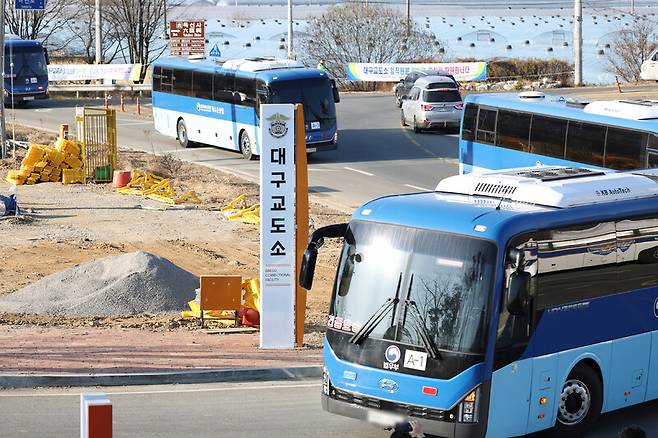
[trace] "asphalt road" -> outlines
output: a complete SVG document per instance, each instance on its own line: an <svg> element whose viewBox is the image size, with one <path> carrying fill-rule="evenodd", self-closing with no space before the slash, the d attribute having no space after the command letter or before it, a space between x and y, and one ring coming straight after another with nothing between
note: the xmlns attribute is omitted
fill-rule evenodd
<svg viewBox="0 0 658 438"><path fill-rule="evenodd" d="M337 150L314 154L309 167L310 188L318 200L325 199L329 204L350 210L373 198L389 194L432 190L441 178L458 173L457 136L438 133L415 134L409 130L401 128L399 120L399 109L395 106L391 95L373 94L343 94L338 105L339 145ZM259 170L257 161L246 162L239 153L211 147L181 148L176 140L156 133L150 119L119 113L117 119L118 140L119 145L156 153L170 152L182 159L238 173L254 180L258 179ZM53 100L32 102L28 107L14 109L17 123L56 131L60 123L74 124L75 106L80 105L99 105L102 101ZM7 111L7 118L11 121L11 112Z"/></svg>
<svg viewBox="0 0 658 438"><path fill-rule="evenodd" d="M280 437L341 437L384 438L390 435L369 424L323 412L319 403L320 382L316 381L259 383L149 386L145 387L121 387L100 389L84 388L84 392L105 391L113 404L113 437L163 438L168 437L239 437L243 438ZM72 437L79 433L79 388L0 391L0 434L3 438L24 437ZM658 428L657 401L601 416L596 428L586 437L591 438L617 438L619 430L629 424L641 425L653 438Z"/></svg>

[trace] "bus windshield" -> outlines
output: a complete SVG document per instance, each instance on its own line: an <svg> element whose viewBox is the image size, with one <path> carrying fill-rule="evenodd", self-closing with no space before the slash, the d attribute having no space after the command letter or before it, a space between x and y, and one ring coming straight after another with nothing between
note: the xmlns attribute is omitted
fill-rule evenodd
<svg viewBox="0 0 658 438"><path fill-rule="evenodd" d="M21 46L16 46L12 47L8 46L5 49L5 56L7 61L5 63L5 77L10 78L13 70L14 79L20 79L36 77L42 77L47 75L47 70L44 52L40 46L33 46L29 47ZM13 68L11 64L13 62Z"/></svg>
<svg viewBox="0 0 658 438"><path fill-rule="evenodd" d="M303 104L305 121L308 123L314 121L332 121L336 119L336 114L331 85L327 79L323 78L309 79L275 82L270 85L271 95L268 103L299 103Z"/></svg>
<svg viewBox="0 0 658 438"><path fill-rule="evenodd" d="M387 339L423 347L421 332L426 332L438 350L471 354L483 354L485 346L486 319L489 295L492 288L495 269L496 249L492 242L453 234L375 223L352 222L347 232L338 271L331 314L351 322L353 326L361 326L390 298L398 297L400 301L395 310L382 319L371 333L370 338Z"/></svg>

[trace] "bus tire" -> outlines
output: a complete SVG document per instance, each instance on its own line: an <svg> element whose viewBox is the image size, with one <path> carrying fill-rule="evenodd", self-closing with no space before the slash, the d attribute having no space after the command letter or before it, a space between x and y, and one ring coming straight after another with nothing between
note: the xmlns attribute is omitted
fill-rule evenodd
<svg viewBox="0 0 658 438"><path fill-rule="evenodd" d="M243 131L240 135L239 141L240 143L240 151L246 160L254 160L256 156L253 152L252 143L250 138L246 131Z"/></svg>
<svg viewBox="0 0 658 438"><path fill-rule="evenodd" d="M557 401L558 407L554 436L569 438L581 437L594 425L601 413L603 397L603 391L601 379L597 372L589 365L581 362L572 370L563 386L562 390Z"/></svg>
<svg viewBox="0 0 658 438"><path fill-rule="evenodd" d="M406 127L407 125L404 114L404 112L405 111L401 110L401 125L402 127Z"/></svg>
<svg viewBox="0 0 658 438"><path fill-rule="evenodd" d="M189 142L188 131L186 125L182 118L177 121L177 137L180 144L183 148L187 148L192 145L190 141Z"/></svg>
<svg viewBox="0 0 658 438"><path fill-rule="evenodd" d="M642 263L658 263L658 247L656 247L652 248L646 249L640 252L638 256L638 260Z"/></svg>

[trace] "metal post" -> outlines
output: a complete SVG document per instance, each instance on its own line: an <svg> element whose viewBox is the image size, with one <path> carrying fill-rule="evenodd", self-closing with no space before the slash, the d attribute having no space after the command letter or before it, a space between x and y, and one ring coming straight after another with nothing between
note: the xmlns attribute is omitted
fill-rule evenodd
<svg viewBox="0 0 658 438"><path fill-rule="evenodd" d="M169 39L169 25L167 19L167 0L163 0L163 4L164 24L164 39L167 40Z"/></svg>
<svg viewBox="0 0 658 438"><path fill-rule="evenodd" d="M292 4L292 0L288 0L288 42L287 59L293 59L293 23Z"/></svg>
<svg viewBox="0 0 658 438"><path fill-rule="evenodd" d="M574 67L574 85L578 86L582 85L582 0L575 0L574 15L573 26L574 24L573 41Z"/></svg>
<svg viewBox="0 0 658 438"><path fill-rule="evenodd" d="M0 69L2 73L0 83L0 137L1 141L0 150L0 158L6 158L7 154L5 137L6 139L5 130L5 120L4 101L5 103L4 70L5 59L4 52L4 40L5 18L5 0L0 0L0 23L2 24L0 27L0 49L2 49L2 53L0 56Z"/></svg>
<svg viewBox="0 0 658 438"><path fill-rule="evenodd" d="M95 60L96 64L102 64L102 60L101 27L101 0L95 0L95 52Z"/></svg>
<svg viewBox="0 0 658 438"><path fill-rule="evenodd" d="M635 1L633 0L631 0L631 15L634 15L635 14L635 10L634 7Z"/></svg>
<svg viewBox="0 0 658 438"><path fill-rule="evenodd" d="M406 36L409 37L411 32L411 27L410 8L410 0L406 0Z"/></svg>

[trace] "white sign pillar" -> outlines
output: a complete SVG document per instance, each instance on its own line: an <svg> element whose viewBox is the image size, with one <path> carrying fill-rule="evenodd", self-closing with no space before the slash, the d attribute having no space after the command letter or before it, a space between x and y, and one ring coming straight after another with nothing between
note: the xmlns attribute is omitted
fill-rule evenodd
<svg viewBox="0 0 658 438"><path fill-rule="evenodd" d="M296 290L295 251L295 118L294 104L262 104L260 112L260 204L261 208L260 251L261 316L260 321L260 348L293 348L295 343L295 294Z"/></svg>

